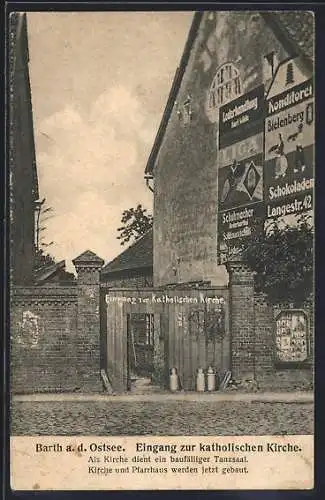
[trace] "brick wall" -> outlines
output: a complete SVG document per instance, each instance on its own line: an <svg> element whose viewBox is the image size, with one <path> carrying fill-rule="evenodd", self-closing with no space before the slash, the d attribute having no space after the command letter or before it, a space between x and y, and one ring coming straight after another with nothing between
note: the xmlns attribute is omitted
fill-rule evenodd
<svg viewBox="0 0 325 500"><path fill-rule="evenodd" d="M75 390L79 385L77 368L78 362L78 353L76 348L77 320L77 287L15 287L12 294L11 305L11 385L12 391L20 393L39 391Z"/></svg>
<svg viewBox="0 0 325 500"><path fill-rule="evenodd" d="M62 286L58 285L46 286L22 287L13 286L11 292L10 316L11 354L11 392L18 393L60 391L70 391L97 392L102 390L100 375L100 329L99 306L99 270L104 262L89 251L74 260L78 275L76 286Z"/></svg>
<svg viewBox="0 0 325 500"><path fill-rule="evenodd" d="M11 390L15 393L66 391L100 392L103 388L100 377L100 366L105 367L106 348L100 338L100 321L105 322L105 303L100 314L100 292L99 271L103 261L88 251L74 261L79 275L75 286L57 286L11 287ZM267 304L264 296L255 294L252 274L242 262L230 262L228 268L230 277L229 292L229 307L231 342L230 350L231 368L235 381L246 379L256 379L259 389L270 390L312 389L314 370L314 329L312 300L299 308L307 313L309 321L310 354L307 363L293 367L279 367L275 359L275 319L280 310L293 308L291 304L283 304L281 308L276 309ZM105 284L102 284L102 300L104 300Z"/></svg>
<svg viewBox="0 0 325 500"><path fill-rule="evenodd" d="M86 392L99 392L102 388L102 383L100 377L100 273L100 269L105 262L92 252L88 251L73 260L78 274L78 287L77 285L78 296L77 300L78 308L77 339L77 349L79 353L78 368L79 376L82 381L82 390Z"/></svg>
<svg viewBox="0 0 325 500"><path fill-rule="evenodd" d="M267 390L275 388L278 390L304 390L313 388L314 370L314 334L313 307L311 301L300 305L299 310L303 310L307 315L309 326L308 331L309 353L307 362L292 367L290 366L278 365L275 354L275 337L276 323L275 319L281 311L293 309L293 304L283 304L280 306L272 307L267 304L264 296L259 295L255 295L255 321L256 343L256 379L260 388Z"/></svg>
<svg viewBox="0 0 325 500"><path fill-rule="evenodd" d="M229 268L230 274L230 319L231 341L232 374L235 379L240 378L252 378L254 371L253 345L254 341L254 281L251 272L241 262L237 263L233 262Z"/></svg>
<svg viewBox="0 0 325 500"><path fill-rule="evenodd" d="M299 390L312 389L314 374L314 328L312 300L300 305L298 309L304 311L308 319L308 331L309 353L307 361L302 363L279 363L276 357L276 318L281 311L294 309L293 304L282 304L276 307L268 304L264 295L255 293L253 275L242 262L230 262L228 266L230 277L230 304L231 354L232 358L231 369L235 381L250 380L255 380L259 389L264 390Z"/></svg>

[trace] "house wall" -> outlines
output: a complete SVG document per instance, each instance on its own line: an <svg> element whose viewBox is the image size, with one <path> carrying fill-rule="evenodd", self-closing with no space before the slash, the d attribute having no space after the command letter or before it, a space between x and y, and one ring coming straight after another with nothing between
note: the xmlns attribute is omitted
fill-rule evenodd
<svg viewBox="0 0 325 500"><path fill-rule="evenodd" d="M271 80L271 69L264 56L274 51L278 62L286 59L289 55L260 15L253 12L205 12L203 16L189 59L154 168L155 186L154 209L154 287L171 283L199 280L209 280L214 286L227 284L228 276L224 266L217 266L217 170L218 106L209 106L209 91L217 70L223 63L230 62L234 63L240 75L243 94L257 87L263 83L267 86ZM185 109L183 105L189 95L192 114L191 122L187 123L182 118Z"/></svg>

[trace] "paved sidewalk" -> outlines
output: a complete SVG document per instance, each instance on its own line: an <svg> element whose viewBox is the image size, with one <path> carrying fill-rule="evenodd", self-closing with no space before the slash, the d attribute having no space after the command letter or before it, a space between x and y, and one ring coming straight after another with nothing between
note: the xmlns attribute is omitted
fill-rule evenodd
<svg viewBox="0 0 325 500"><path fill-rule="evenodd" d="M314 403L314 396L313 392L283 392L277 393L273 392L255 393L222 392L206 393L186 392L188 393L179 392L174 394L168 393L150 394L130 394L118 395L74 393L27 394L23 395L12 395L12 402L27 401L35 402L58 401L69 401L73 402L84 401L88 402L92 401L123 402L150 402L173 401L193 401L216 402L253 402L296 403Z"/></svg>

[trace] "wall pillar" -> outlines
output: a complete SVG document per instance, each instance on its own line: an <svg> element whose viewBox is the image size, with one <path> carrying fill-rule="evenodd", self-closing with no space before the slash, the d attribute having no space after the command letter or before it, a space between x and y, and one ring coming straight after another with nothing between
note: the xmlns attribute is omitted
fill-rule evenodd
<svg viewBox="0 0 325 500"><path fill-rule="evenodd" d="M100 258L94 253L88 250L73 260L74 265L78 274L77 287L78 293L77 342L78 357L77 368L80 390L83 392L98 392L103 390L100 374L100 270L104 263L103 259Z"/></svg>
<svg viewBox="0 0 325 500"><path fill-rule="evenodd" d="M227 264L227 269L229 273L230 307L231 354L232 375L235 380L246 379L255 379L255 326L254 303L254 277L252 271L241 261L232 261Z"/></svg>

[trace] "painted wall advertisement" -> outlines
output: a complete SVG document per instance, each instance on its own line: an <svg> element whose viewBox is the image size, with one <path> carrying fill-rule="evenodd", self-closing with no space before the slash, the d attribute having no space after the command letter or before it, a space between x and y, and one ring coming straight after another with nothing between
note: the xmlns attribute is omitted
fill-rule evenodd
<svg viewBox="0 0 325 500"><path fill-rule="evenodd" d="M250 241L253 227L263 230L267 221L280 220L288 224L296 223L296 216L306 213L313 216L314 164L314 86L312 75L307 73L299 58L285 60L279 65L266 96L264 98L264 86L259 87L220 108L219 119L218 186L218 263L222 264L241 251L242 246Z"/></svg>
<svg viewBox="0 0 325 500"><path fill-rule="evenodd" d="M249 241L254 226L260 226L264 218L263 189L263 168L264 152L263 143L264 115L264 86L255 89L220 108L220 118L218 164L218 260L219 264L225 263L230 257L240 252L243 242Z"/></svg>
<svg viewBox="0 0 325 500"><path fill-rule="evenodd" d="M258 87L226 104L220 108L219 117L219 148L224 148L236 142L247 138L263 130L264 118L264 84Z"/></svg>
<svg viewBox="0 0 325 500"><path fill-rule="evenodd" d="M299 58L281 63L267 96L266 105L265 132L265 173L264 178L266 219L280 218L289 223L294 220L295 216L313 210L314 166L314 87L312 79L303 74L299 66Z"/></svg>
<svg viewBox="0 0 325 500"><path fill-rule="evenodd" d="M303 311L294 311L284 311L280 313L276 321L276 353L277 361L282 362L302 362L307 360L308 355L307 322L307 317Z"/></svg>

